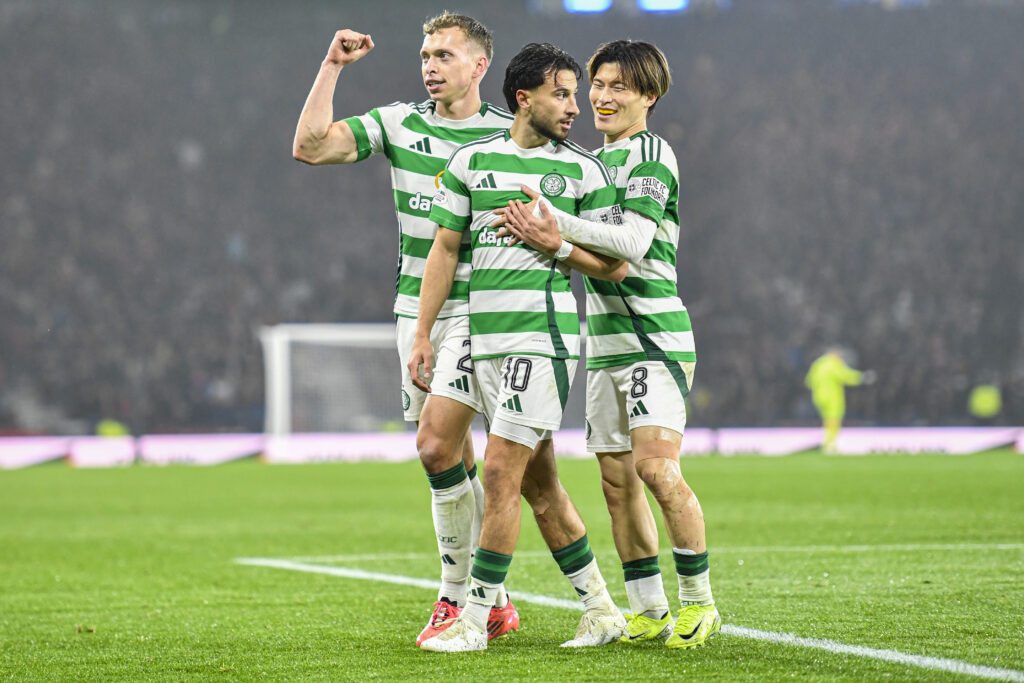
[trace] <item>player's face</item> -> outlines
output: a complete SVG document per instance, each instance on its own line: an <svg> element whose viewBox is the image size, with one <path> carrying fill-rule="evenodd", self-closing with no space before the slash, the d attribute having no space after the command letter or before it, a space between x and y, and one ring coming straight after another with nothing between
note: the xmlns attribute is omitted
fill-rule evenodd
<svg viewBox="0 0 1024 683"><path fill-rule="evenodd" d="M479 60L484 57L467 38L461 29L454 27L439 30L432 34L425 36L420 54L423 82L431 99L446 105L450 105L466 97L472 88L475 73L479 67Z"/></svg>
<svg viewBox="0 0 1024 683"><path fill-rule="evenodd" d="M579 112L575 97L577 90L577 80L572 70L563 70L550 74L542 85L531 92L528 124L539 134L550 139L561 141L567 138L574 119Z"/></svg>
<svg viewBox="0 0 1024 683"><path fill-rule="evenodd" d="M618 63L605 63L600 65L592 80L589 98L595 115L595 127L605 135L605 142L613 142L633 135L646 129L646 121L649 108L657 99L653 97L644 95L630 88L623 82Z"/></svg>

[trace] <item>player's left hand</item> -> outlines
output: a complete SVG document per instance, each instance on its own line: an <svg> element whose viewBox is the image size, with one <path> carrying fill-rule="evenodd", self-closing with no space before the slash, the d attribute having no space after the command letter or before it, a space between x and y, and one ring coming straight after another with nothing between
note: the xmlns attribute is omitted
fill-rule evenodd
<svg viewBox="0 0 1024 683"><path fill-rule="evenodd" d="M489 227L496 228L501 228L495 237L501 238L512 235L513 239L509 241L509 246L514 246L523 240L512 230L508 230L508 222L506 217L507 207L499 207L492 212L499 218L491 223ZM536 214L536 209L540 195L538 192L526 185L521 185L521 190L530 200L526 205L530 213Z"/></svg>
<svg viewBox="0 0 1024 683"><path fill-rule="evenodd" d="M539 214L534 212L532 205L539 200L534 199L530 204L525 204L520 200L514 200L506 207L505 214L507 224L503 230L541 252L551 256L558 250L562 243L562 239L558 229L557 221L545 202L539 202Z"/></svg>

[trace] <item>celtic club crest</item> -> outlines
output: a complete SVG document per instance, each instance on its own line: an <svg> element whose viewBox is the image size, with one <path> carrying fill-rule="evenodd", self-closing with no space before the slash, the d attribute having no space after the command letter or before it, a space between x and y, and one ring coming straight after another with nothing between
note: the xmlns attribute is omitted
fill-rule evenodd
<svg viewBox="0 0 1024 683"><path fill-rule="evenodd" d="M542 192L549 197L554 197L559 196L566 190L566 179L560 174L553 172L544 176L541 180L540 184Z"/></svg>

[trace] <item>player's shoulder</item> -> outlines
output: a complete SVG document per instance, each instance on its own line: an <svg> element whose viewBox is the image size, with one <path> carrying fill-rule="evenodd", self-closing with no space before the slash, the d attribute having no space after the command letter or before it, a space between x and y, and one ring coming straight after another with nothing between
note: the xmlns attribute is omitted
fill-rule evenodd
<svg viewBox="0 0 1024 683"><path fill-rule="evenodd" d="M614 184L607 167L601 159L595 154L576 143L570 140L560 142L558 147L563 153L576 157L578 161L584 168L600 174L607 184Z"/></svg>
<svg viewBox="0 0 1024 683"><path fill-rule="evenodd" d="M377 106L370 113L376 112L377 116L384 125L400 123L412 114L423 116L428 114L431 110L426 102L420 103L396 101L391 103Z"/></svg>
<svg viewBox="0 0 1024 683"><path fill-rule="evenodd" d="M671 168L676 168L677 164L675 153L670 144L663 137L651 131L646 130L634 136L631 145L640 156L642 162L659 162Z"/></svg>
<svg viewBox="0 0 1024 683"><path fill-rule="evenodd" d="M482 102L481 115L485 120L492 120L505 128L509 127L516 117L510 112L503 108L487 102Z"/></svg>
<svg viewBox="0 0 1024 683"><path fill-rule="evenodd" d="M508 137L507 130L502 129L478 138L472 141L463 144L456 147L449 158L449 164L457 158L467 158L478 152L488 151L489 148L503 144Z"/></svg>

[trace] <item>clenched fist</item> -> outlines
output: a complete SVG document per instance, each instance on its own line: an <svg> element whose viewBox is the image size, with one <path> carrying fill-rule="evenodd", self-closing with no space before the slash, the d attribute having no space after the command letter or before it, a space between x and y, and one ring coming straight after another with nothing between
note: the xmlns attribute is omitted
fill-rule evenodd
<svg viewBox="0 0 1024 683"><path fill-rule="evenodd" d="M349 29L344 29L336 32L326 57L325 61L341 66L345 66L358 60L367 54L374 46L371 36L353 31Z"/></svg>

